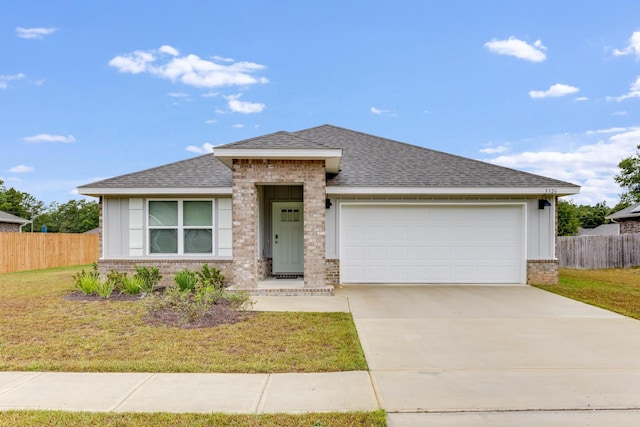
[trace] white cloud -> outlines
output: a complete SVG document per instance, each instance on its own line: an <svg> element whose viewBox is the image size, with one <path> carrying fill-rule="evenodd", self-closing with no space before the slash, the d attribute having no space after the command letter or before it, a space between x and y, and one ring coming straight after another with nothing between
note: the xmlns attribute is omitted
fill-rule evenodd
<svg viewBox="0 0 640 427"><path fill-rule="evenodd" d="M167 96L175 98L188 98L190 95L188 93L180 92L169 92L171 93L167 93Z"/></svg>
<svg viewBox="0 0 640 427"><path fill-rule="evenodd" d="M379 109L375 107L371 106L369 111L373 114L378 115L396 116L396 112L395 114L392 110L384 109Z"/></svg>
<svg viewBox="0 0 640 427"><path fill-rule="evenodd" d="M45 36L53 33L58 30L55 28L30 28L16 27L16 33L17 37L25 39L41 39Z"/></svg>
<svg viewBox="0 0 640 427"><path fill-rule="evenodd" d="M559 84L552 85L548 90L544 91L533 91L533 90L529 92L530 97L535 99L551 97L560 97L575 93L579 91L579 88L563 84L557 83Z"/></svg>
<svg viewBox="0 0 640 427"><path fill-rule="evenodd" d="M201 96L206 98L215 97L219 96L219 93L217 92L208 92L201 95Z"/></svg>
<svg viewBox="0 0 640 427"><path fill-rule="evenodd" d="M589 100L589 98L587 97L578 97L573 100L579 102L584 102Z"/></svg>
<svg viewBox="0 0 640 427"><path fill-rule="evenodd" d="M620 102L627 99L640 97L640 76L630 85L629 93L616 97L606 97L607 101L615 100L616 102Z"/></svg>
<svg viewBox="0 0 640 427"><path fill-rule="evenodd" d="M500 40L494 39L488 42L483 45L491 52L502 55L507 55L534 62L541 62L546 59L546 55L543 51L547 49L540 40L535 41L533 45L531 45L524 41L511 36L506 40Z"/></svg>
<svg viewBox="0 0 640 427"><path fill-rule="evenodd" d="M212 59L213 59L220 62L226 62L231 63L229 62L234 62L234 60L233 58L229 58L220 56L213 56Z"/></svg>
<svg viewBox="0 0 640 427"><path fill-rule="evenodd" d="M199 147L194 145L190 145L186 147L186 151L202 154L210 153L213 152L213 147L215 146L209 143L204 143Z"/></svg>
<svg viewBox="0 0 640 427"><path fill-rule="evenodd" d="M629 128L615 128L587 131L581 134L566 134L549 136L510 144L511 147L521 146L525 143L529 146L544 147L538 150L526 149L516 153L494 157L486 160L492 163L574 183L582 186L581 194L570 197L577 203L592 205L604 201L611 207L616 204L622 191L613 178L619 171L618 164L621 160L634 154L640 141L640 128L631 127ZM604 134L606 139L601 139Z"/></svg>
<svg viewBox="0 0 640 427"><path fill-rule="evenodd" d="M613 112L609 115L614 116L624 116L628 115L628 111L624 110L619 111Z"/></svg>
<svg viewBox="0 0 640 427"><path fill-rule="evenodd" d="M261 112L266 108L265 104L240 101L239 98L241 94L231 95L224 98L228 101L228 105L231 111L246 114L257 113Z"/></svg>
<svg viewBox="0 0 640 427"><path fill-rule="evenodd" d="M488 147L480 150L481 153L488 154L498 154L503 153L509 151L509 147L502 145L500 146L492 147Z"/></svg>
<svg viewBox="0 0 640 427"><path fill-rule="evenodd" d="M24 165L17 165L9 169L9 172L14 173L26 173L31 172L35 169L33 167Z"/></svg>
<svg viewBox="0 0 640 427"><path fill-rule="evenodd" d="M237 123L237 124L232 125L233 128L240 129L244 128L245 126L246 125L242 124Z"/></svg>
<svg viewBox="0 0 640 427"><path fill-rule="evenodd" d="M616 56L625 56L633 53L636 57L640 59L640 31L632 32L632 35L629 40L628 46L621 50L617 49L614 49L613 54Z"/></svg>
<svg viewBox="0 0 640 427"><path fill-rule="evenodd" d="M0 89L7 89L8 85L8 82L24 79L26 75L22 73L17 73L19 74L9 75L0 75Z"/></svg>
<svg viewBox="0 0 640 427"><path fill-rule="evenodd" d="M168 54L172 56L179 56L179 51L171 46L166 45L162 45L158 50L159 52Z"/></svg>
<svg viewBox="0 0 640 427"><path fill-rule="evenodd" d="M58 143L71 143L76 141L75 137L72 135L63 136L65 135L41 134L36 135L23 138L23 141L31 143L47 142Z"/></svg>
<svg viewBox="0 0 640 427"><path fill-rule="evenodd" d="M194 54L180 55L178 50L166 44L157 50L143 51L137 50L131 53L117 56L110 60L109 65L124 73L138 74L143 72L176 82L180 82L186 85L202 88L212 88L228 86L243 86L269 82L267 78L253 76L267 67L260 64L245 61L229 62L227 58L210 60L205 60Z"/></svg>
<svg viewBox="0 0 640 427"><path fill-rule="evenodd" d="M217 123L217 120L215 119L209 119L204 121L206 122L204 123L209 124L213 124Z"/></svg>

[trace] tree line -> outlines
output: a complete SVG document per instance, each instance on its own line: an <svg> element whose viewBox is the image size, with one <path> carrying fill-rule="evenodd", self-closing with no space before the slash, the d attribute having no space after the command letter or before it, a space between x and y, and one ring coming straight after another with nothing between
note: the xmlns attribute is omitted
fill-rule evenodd
<svg viewBox="0 0 640 427"><path fill-rule="evenodd" d="M7 189L0 179L0 210L15 215L24 219L32 220L34 224L28 224L21 229L25 231L41 232L46 225L46 232L82 233L98 227L99 221L99 207L97 202L84 200L70 200L65 203L52 202L47 206L29 193L19 191L12 187Z"/></svg>

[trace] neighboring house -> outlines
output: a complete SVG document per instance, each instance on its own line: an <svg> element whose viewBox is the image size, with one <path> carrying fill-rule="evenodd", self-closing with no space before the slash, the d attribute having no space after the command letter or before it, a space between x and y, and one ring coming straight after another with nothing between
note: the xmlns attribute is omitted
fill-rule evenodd
<svg viewBox="0 0 640 427"><path fill-rule="evenodd" d="M606 219L610 219L615 223L619 224L620 230L620 234L640 233L640 203L638 203L607 216Z"/></svg>
<svg viewBox="0 0 640 427"><path fill-rule="evenodd" d="M296 132L279 132L214 148L214 153L81 186L78 193L100 198L102 235L100 272L116 269L131 271L135 265L157 265L166 273L188 267L197 269L202 262L217 266L238 287L252 289L266 277L304 276L304 292L315 294L331 293L333 283L557 283L558 268L555 250L557 196L579 193L577 185L329 125L325 125Z"/></svg>
<svg viewBox="0 0 640 427"><path fill-rule="evenodd" d="M616 235L620 234L619 224L614 223L610 224L602 224L594 228L579 228L578 236L585 236L608 235Z"/></svg>
<svg viewBox="0 0 640 427"><path fill-rule="evenodd" d="M32 221L24 219L12 214L0 210L0 232L21 232L23 226L32 222Z"/></svg>

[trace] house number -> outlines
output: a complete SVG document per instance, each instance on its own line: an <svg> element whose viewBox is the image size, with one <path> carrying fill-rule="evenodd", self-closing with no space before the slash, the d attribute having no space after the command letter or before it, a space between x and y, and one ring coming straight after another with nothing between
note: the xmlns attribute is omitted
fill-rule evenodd
<svg viewBox="0 0 640 427"><path fill-rule="evenodd" d="M557 194L557 189L553 188L549 188L545 189L545 194Z"/></svg>

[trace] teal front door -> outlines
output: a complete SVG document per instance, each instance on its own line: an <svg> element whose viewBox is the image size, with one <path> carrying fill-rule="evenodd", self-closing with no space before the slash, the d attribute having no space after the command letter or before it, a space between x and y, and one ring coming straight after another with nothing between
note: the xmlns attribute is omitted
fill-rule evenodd
<svg viewBox="0 0 640 427"><path fill-rule="evenodd" d="M303 202L274 202L272 205L273 237L272 235L273 249L272 247L273 263L272 272L275 274L302 274L304 270L304 253Z"/></svg>

